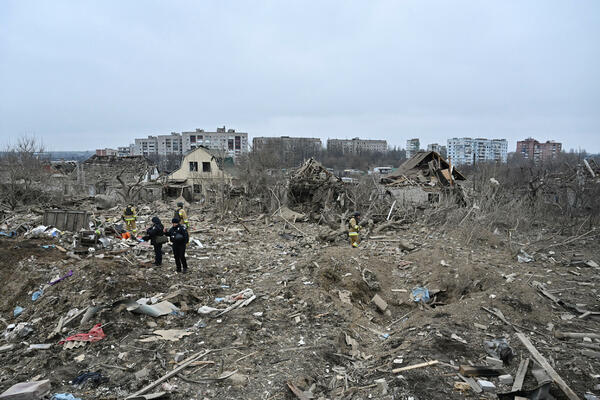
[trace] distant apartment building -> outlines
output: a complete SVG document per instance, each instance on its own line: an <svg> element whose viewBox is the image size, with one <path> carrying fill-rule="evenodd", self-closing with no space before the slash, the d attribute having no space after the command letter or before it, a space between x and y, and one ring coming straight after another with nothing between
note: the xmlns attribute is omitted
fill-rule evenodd
<svg viewBox="0 0 600 400"><path fill-rule="evenodd" d="M418 138L415 138L407 140L406 145L406 158L409 159L417 153L420 149L420 141Z"/></svg>
<svg viewBox="0 0 600 400"><path fill-rule="evenodd" d="M146 156L154 155L158 154L158 140L156 136L148 136L148 138L138 138L134 139L134 155L139 155Z"/></svg>
<svg viewBox="0 0 600 400"><path fill-rule="evenodd" d="M117 155L118 157L122 157L134 155L134 153L133 149L134 145L132 143L131 145L117 148Z"/></svg>
<svg viewBox="0 0 600 400"><path fill-rule="evenodd" d="M546 141L545 143L541 143L532 138L528 138L517 142L516 152L522 155L524 159L532 160L535 162L545 161L553 158L562 151L562 144L554 141Z"/></svg>
<svg viewBox="0 0 600 400"><path fill-rule="evenodd" d="M108 148L103 148L105 149L96 149L96 155L99 156L116 156L117 154L117 150Z"/></svg>
<svg viewBox="0 0 600 400"><path fill-rule="evenodd" d="M191 132L182 132L181 137L182 138L183 154L185 154L191 150L201 146L205 147L212 150L223 152L223 155L231 157L235 159L248 153L248 133L242 132L237 132L233 129L227 129L225 126L217 128L215 132L205 131L201 128Z"/></svg>
<svg viewBox="0 0 600 400"><path fill-rule="evenodd" d="M180 134L173 131L170 135L160 135L156 136L157 149L157 153L162 156L173 155L173 154L178 155L182 154L182 138Z"/></svg>
<svg viewBox="0 0 600 400"><path fill-rule="evenodd" d="M248 152L248 133L237 132L233 129L229 129L223 128L217 128L215 132L208 132L201 129L196 129L195 131L178 133L174 132L168 135L149 136L146 138L136 138L130 150L131 155L144 155L142 156L156 155L165 156L174 154L179 155L185 154L194 149L201 146L221 152L223 156L235 159Z"/></svg>
<svg viewBox="0 0 600 400"><path fill-rule="evenodd" d="M483 162L507 162L507 154L508 144L506 139L466 138L453 138L447 140L447 158L455 165L471 165Z"/></svg>
<svg viewBox="0 0 600 400"><path fill-rule="evenodd" d="M441 145L437 143L427 144L427 150L437 152L441 156L444 158L448 157L447 156L447 150L446 146Z"/></svg>
<svg viewBox="0 0 600 400"><path fill-rule="evenodd" d="M388 151L387 140L377 140L361 139L357 137L352 139L327 139L327 151L338 152L344 154L358 154L364 152L379 152L383 153Z"/></svg>
<svg viewBox="0 0 600 400"><path fill-rule="evenodd" d="M272 149L284 152L298 152L314 154L318 153L322 148L322 144L321 139L316 138L282 136L280 137L257 137L253 138L253 151L262 151Z"/></svg>

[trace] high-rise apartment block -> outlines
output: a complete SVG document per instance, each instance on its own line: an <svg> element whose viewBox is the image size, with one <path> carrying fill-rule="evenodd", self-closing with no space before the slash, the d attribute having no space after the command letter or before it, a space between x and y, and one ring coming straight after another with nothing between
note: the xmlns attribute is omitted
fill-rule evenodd
<svg viewBox="0 0 600 400"><path fill-rule="evenodd" d="M215 132L210 132L199 129L194 130L196 131L178 133L174 132L169 135L148 136L148 138L136 138L133 147L132 154L147 156L154 154L164 156L175 154L179 155L184 154L200 146L213 150L220 151L225 156L231 157L235 159L242 155L247 154L248 150L248 134L229 129L223 128L217 128Z"/></svg>
<svg viewBox="0 0 600 400"><path fill-rule="evenodd" d="M377 140L361 139L357 137L352 139L327 139L327 151L338 152L345 154L358 154L364 152L378 152L383 153L388 151L387 140Z"/></svg>
<svg viewBox="0 0 600 400"><path fill-rule="evenodd" d="M158 154L158 141L156 136L148 136L148 138L138 138L134 139L134 155L138 155L147 156Z"/></svg>
<svg viewBox="0 0 600 400"><path fill-rule="evenodd" d="M438 144L438 143L427 144L427 150L437 152L441 156L444 158L448 157L447 156L447 150L446 146Z"/></svg>
<svg viewBox="0 0 600 400"><path fill-rule="evenodd" d="M525 159L532 160L535 162L545 161L553 158L562 151L562 144L554 141L548 141L543 144L532 138L528 138L522 141L518 141L516 149L517 154L521 154Z"/></svg>
<svg viewBox="0 0 600 400"><path fill-rule="evenodd" d="M253 151L260 151L272 149L279 151L299 151L316 154L322 149L322 143L320 138L295 137L285 136L279 137L257 137L253 138Z"/></svg>
<svg viewBox="0 0 600 400"><path fill-rule="evenodd" d="M182 142L184 154L193 149L202 146L212 150L220 151L225 155L236 159L240 156L248 153L248 133L237 132L233 129L228 129L224 126L213 132L197 129L191 132L182 132Z"/></svg>
<svg viewBox="0 0 600 400"><path fill-rule="evenodd" d="M420 149L420 142L418 138L415 138L407 140L406 145L406 158L409 159L417 153Z"/></svg>
<svg viewBox="0 0 600 400"><path fill-rule="evenodd" d="M453 138L447 140L447 157L454 165L471 165L483 162L507 162L507 152L508 144L506 139L464 138Z"/></svg>

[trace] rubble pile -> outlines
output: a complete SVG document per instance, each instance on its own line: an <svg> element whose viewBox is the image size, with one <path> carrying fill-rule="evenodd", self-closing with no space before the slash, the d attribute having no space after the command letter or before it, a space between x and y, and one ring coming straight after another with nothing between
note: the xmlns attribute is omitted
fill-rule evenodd
<svg viewBox="0 0 600 400"><path fill-rule="evenodd" d="M3 220L0 230L9 234L0 236L0 278L4 283L0 290L0 390L22 391L26 398L91 399L158 398L362 399L367 398L396 399L531 398L591 398L600 394L600 313L598 233L594 230L576 239L545 231L545 239L512 236L512 240L524 244L520 253L513 254L505 236L497 235L464 246L452 231L418 222L379 237L366 231L360 249L351 249L344 240L326 244L317 240L319 225L309 222L270 221L255 217L220 216L211 209L190 206L189 274L176 274L170 246L166 246L163 267L152 266L152 246L135 238L123 240L118 235L120 208L97 211L89 221L103 233L97 241L87 243L79 232L58 231L50 226L38 229L42 216L28 212ZM170 205L157 201L138 209L138 229L142 230L156 214L165 222L173 215Z"/></svg>
<svg viewBox="0 0 600 400"><path fill-rule="evenodd" d="M345 201L345 189L341 179L325 168L318 162L311 158L291 174L288 185L289 191L288 196L290 200L290 205L301 210L306 213L314 212L317 213L326 208L344 207Z"/></svg>
<svg viewBox="0 0 600 400"><path fill-rule="evenodd" d="M388 187L414 186L429 187L438 187L450 186L459 181L464 181L465 177L437 153L433 151L418 152L412 157L401 165L398 170L389 175L385 175L379 180Z"/></svg>

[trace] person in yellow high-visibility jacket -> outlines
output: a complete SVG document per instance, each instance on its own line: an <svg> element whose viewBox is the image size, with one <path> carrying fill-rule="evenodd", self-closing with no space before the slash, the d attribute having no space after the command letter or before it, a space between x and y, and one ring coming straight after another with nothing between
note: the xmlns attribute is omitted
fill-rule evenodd
<svg viewBox="0 0 600 400"><path fill-rule="evenodd" d="M357 248L360 241L359 232L361 228L359 225L360 219L360 212L355 212L349 223L349 232L348 232L350 243L353 248Z"/></svg>
<svg viewBox="0 0 600 400"><path fill-rule="evenodd" d="M175 213L174 217L179 219L181 223L185 225L187 230L188 228L189 230L189 223L187 213L184 208L183 209L184 203L182 202L178 202L177 204L178 208Z"/></svg>
<svg viewBox="0 0 600 400"><path fill-rule="evenodd" d="M136 224L137 216L135 208L132 204L129 204L125 209L123 213L122 218L125 222L127 230L132 231L130 232L134 235L132 236L136 236L137 232Z"/></svg>

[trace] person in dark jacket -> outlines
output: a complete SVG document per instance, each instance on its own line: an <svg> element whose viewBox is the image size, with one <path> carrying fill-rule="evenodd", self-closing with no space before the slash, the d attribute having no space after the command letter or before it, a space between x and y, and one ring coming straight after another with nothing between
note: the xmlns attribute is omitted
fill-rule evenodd
<svg viewBox="0 0 600 400"><path fill-rule="evenodd" d="M150 228L147 229L147 235L150 241L154 248L155 256L155 265L159 267L162 263L162 245L167 242L164 237L164 228L159 218L155 216L151 220L153 224Z"/></svg>
<svg viewBox="0 0 600 400"><path fill-rule="evenodd" d="M172 226L166 234L171 238L172 246L176 264L177 272L187 273L187 262L185 256L185 252L186 246L189 240L189 236L187 231L185 227L180 224L180 218L172 218Z"/></svg>

